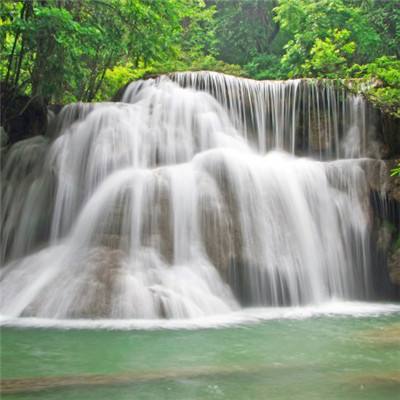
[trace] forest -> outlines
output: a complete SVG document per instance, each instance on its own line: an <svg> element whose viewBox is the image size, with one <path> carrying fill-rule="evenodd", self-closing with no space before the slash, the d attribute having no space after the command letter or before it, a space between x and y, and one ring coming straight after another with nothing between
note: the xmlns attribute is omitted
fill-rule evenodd
<svg viewBox="0 0 400 400"><path fill-rule="evenodd" d="M400 45L400 2L395 0L132 0L6 0L1 2L0 21L0 72L3 91L25 94L44 104L62 104L79 101L87 102L111 99L116 91L132 80L147 76L174 71L211 70L256 79L321 78L358 80L368 85L357 85L368 99L384 110L395 116L400 116Z"/></svg>

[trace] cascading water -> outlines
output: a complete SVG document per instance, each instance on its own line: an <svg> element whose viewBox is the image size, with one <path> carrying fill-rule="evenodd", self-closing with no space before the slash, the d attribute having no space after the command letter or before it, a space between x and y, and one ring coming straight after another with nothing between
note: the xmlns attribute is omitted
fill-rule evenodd
<svg viewBox="0 0 400 400"><path fill-rule="evenodd" d="M245 305L295 305L319 303L333 298L354 299L369 298L371 289L369 247L368 193L361 159L337 159L364 156L371 135L363 100L328 85L321 88L309 81L258 82L230 77L220 74L203 72L178 74L130 84L120 103L67 105L52 124L53 141L35 137L18 143L9 150L3 170L2 257L0 310L2 315L55 318L184 318L225 313ZM296 157L297 152L331 160L322 161Z"/></svg>

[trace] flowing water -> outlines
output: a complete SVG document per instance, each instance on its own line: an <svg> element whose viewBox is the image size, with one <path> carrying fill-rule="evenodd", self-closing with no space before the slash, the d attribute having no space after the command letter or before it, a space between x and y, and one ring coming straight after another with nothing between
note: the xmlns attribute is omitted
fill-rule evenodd
<svg viewBox="0 0 400 400"><path fill-rule="evenodd" d="M370 272L370 207L364 169L365 158L345 158L365 156L366 143L373 141L364 101L328 83L322 84L311 81L259 82L210 73L179 73L168 77L136 82L127 87L120 103L78 104L67 106L51 125L51 140L35 138L18 143L9 150L3 173L3 260L7 263L1 271L1 314L11 317L70 318L190 318L231 312L244 306L317 304L332 299L371 299L373 295ZM298 149L314 158L298 158Z"/></svg>
<svg viewBox="0 0 400 400"><path fill-rule="evenodd" d="M375 156L373 114L364 100L328 82L303 81L259 82L203 72L179 73L128 85L119 103L69 104L51 121L48 136L23 140L9 149L2 170L2 267L0 271L0 310L2 330L2 362L5 393L11 398L124 399L170 398L281 399L391 398L399 389L399 305L365 303L376 296L371 251L371 208L366 174L367 156Z"/></svg>

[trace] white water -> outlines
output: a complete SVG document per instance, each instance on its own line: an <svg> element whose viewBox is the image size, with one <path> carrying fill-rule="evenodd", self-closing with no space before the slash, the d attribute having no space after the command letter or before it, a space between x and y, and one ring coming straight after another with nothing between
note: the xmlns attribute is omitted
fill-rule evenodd
<svg viewBox="0 0 400 400"><path fill-rule="evenodd" d="M28 327L54 329L96 329L119 330L156 330L160 329L181 330L213 329L245 325L274 320L301 320L320 317L337 318L371 318L400 313L400 306L396 304L348 302L344 301L331 301L320 305L299 307L283 307L249 308L225 314L211 315L202 318L158 320L150 319L55 319L31 318L14 318L0 317L0 327L16 327L23 328Z"/></svg>
<svg viewBox="0 0 400 400"><path fill-rule="evenodd" d="M332 299L368 299L371 294L368 198L361 160L336 160L325 162L302 158L286 153L282 149L296 152L299 119L305 120L304 111L296 108L299 92L318 97L319 91L311 85L308 91L298 82L256 83L214 74L192 74L173 77L181 85L198 86L206 91L183 88L167 78L132 84L127 90L121 103L67 106L53 125L56 139L51 142L35 138L16 144L9 152L3 173L3 259L8 260L0 273L0 313L9 317L126 319L133 318L198 318L239 310L241 306L321 304ZM308 102L309 113L325 114L316 124L325 123L330 153L361 157L368 134L361 100L350 95L342 105L335 96L335 104L349 110L349 124L341 122L334 106L317 101L317 110ZM329 87L327 100L338 94Z"/></svg>

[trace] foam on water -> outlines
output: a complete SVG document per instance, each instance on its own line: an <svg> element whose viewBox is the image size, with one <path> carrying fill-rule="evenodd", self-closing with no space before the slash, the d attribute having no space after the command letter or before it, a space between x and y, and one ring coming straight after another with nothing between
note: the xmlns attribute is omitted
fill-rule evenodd
<svg viewBox="0 0 400 400"><path fill-rule="evenodd" d="M400 314L400 304L339 301L332 301L318 305L297 307L250 308L222 315L214 315L200 318L159 320L139 319L125 319L121 320L115 319L69 319L21 318L11 318L4 316L0 316L0 327L31 328L72 329L94 329L117 330L157 330L161 329L178 330L213 329L252 324L273 320L302 320L311 318L356 317L354 318L379 317L386 315Z"/></svg>

